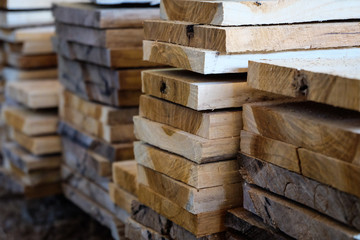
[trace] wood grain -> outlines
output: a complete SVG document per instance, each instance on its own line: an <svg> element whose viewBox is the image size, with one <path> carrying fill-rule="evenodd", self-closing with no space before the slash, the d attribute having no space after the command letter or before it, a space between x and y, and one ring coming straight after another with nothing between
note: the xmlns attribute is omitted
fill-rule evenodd
<svg viewBox="0 0 360 240"><path fill-rule="evenodd" d="M151 229L144 226L130 218L129 218L126 224L125 233L125 237L129 239L148 240L168 240L169 238Z"/></svg>
<svg viewBox="0 0 360 240"><path fill-rule="evenodd" d="M124 209L129 215L131 212L131 203L133 200L137 200L137 197L136 197L123 189L117 186L113 183L109 183L109 194L111 199L116 205L122 209Z"/></svg>
<svg viewBox="0 0 360 240"><path fill-rule="evenodd" d="M138 187L137 178L137 162L133 160L127 160L129 161L124 161L113 163L112 167L113 171L113 182L119 187L125 190L131 194L135 196L137 196Z"/></svg>

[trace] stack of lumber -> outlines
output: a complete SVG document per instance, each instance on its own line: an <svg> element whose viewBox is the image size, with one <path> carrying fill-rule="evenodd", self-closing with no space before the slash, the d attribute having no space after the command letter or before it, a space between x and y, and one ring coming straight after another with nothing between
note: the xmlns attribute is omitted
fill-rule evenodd
<svg viewBox="0 0 360 240"><path fill-rule="evenodd" d="M136 183L134 175L136 167L133 151L134 132L133 117L138 114L139 97L141 92L141 70L159 65L142 61L143 20L159 18L159 8L151 5L152 1L138 1L94 1L94 3L60 3L54 5L53 12L56 22L56 36L52 42L58 54L59 72L59 80L65 89L61 92L60 111L61 121L57 129L62 138L63 153L62 174L64 195L101 223L111 229L113 238L118 239L123 237L125 224L131 212L131 201L137 199Z"/></svg>

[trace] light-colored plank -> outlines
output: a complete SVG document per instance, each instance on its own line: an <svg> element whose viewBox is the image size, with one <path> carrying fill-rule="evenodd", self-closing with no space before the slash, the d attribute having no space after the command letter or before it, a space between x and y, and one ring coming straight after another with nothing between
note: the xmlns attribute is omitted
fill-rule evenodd
<svg viewBox="0 0 360 240"><path fill-rule="evenodd" d="M113 183L109 183L109 191L110 199L119 207L123 209L128 213L130 214L131 212L131 204L133 200L137 200L137 197L136 197L128 192L117 186Z"/></svg>
<svg viewBox="0 0 360 240"><path fill-rule="evenodd" d="M32 136L48 134L55 134L57 129L58 117L56 111L37 112L26 110L28 109L13 107L6 107L2 109L5 122L10 126L16 130L21 132L27 135Z"/></svg>
<svg viewBox="0 0 360 240"><path fill-rule="evenodd" d="M234 158L239 150L239 137L235 137L211 140L205 139L169 126L164 124L157 123L137 116L138 117L134 117L134 122L135 136L139 139L152 145L185 157L197 163L201 163L222 160Z"/></svg>
<svg viewBox="0 0 360 240"><path fill-rule="evenodd" d="M337 1L327 0L323 0L312 2L305 0L299 0L281 1L281 0L257 2L251 1L230 1L226 0L214 1L195 1L187 0L183 1L171 0L161 0L161 19L170 20L187 21L197 23L228 26L241 25L257 25L287 23L314 22L332 20L338 20L357 19L360 8L359 2L355 0ZM300 11L304 14L294 14Z"/></svg>
<svg viewBox="0 0 360 240"><path fill-rule="evenodd" d="M57 59L55 54L30 55L24 55L16 53L7 53L6 56L6 63L11 66L22 69L28 69L47 68L56 67L57 65Z"/></svg>
<svg viewBox="0 0 360 240"><path fill-rule="evenodd" d="M8 81L29 80L36 80L53 79L57 78L57 76L58 72L56 68L45 69L27 70L23 70L15 68L9 67L4 67L2 71L2 74L5 80Z"/></svg>
<svg viewBox="0 0 360 240"><path fill-rule="evenodd" d="M224 53L230 53L269 52L308 49L317 49L339 47L350 47L359 46L360 35L358 31L359 22L325 23L300 24L288 25L255 26L235 27L222 27L196 24L184 22L157 20L150 20L144 22L145 39L149 40L165 42L186 46L217 51ZM348 34L337 34L340 32L345 32Z"/></svg>
<svg viewBox="0 0 360 240"><path fill-rule="evenodd" d="M35 40L33 41L26 41L17 43L13 43L9 42L4 43L4 48L6 52L11 53L16 53L26 55L32 55L47 54L54 53L53 47L51 41L47 40Z"/></svg>
<svg viewBox="0 0 360 240"><path fill-rule="evenodd" d="M358 69L360 58L329 59L319 60L301 60L295 59L283 61L284 60L264 60L257 62L250 62L249 67L248 82L251 87L262 90L292 97L301 97L308 100L353 110L360 111L360 99L359 95L360 89L360 73Z"/></svg>
<svg viewBox="0 0 360 240"><path fill-rule="evenodd" d="M144 54L143 59L149 61L181 68L204 74L213 74L232 73L247 72L248 66L248 61L255 61L263 59L284 59L284 60L293 58L304 59L326 59L331 58L340 59L346 57L350 57L359 56L360 52L360 48L336 49L312 50L287 51L268 53L262 53L252 54L254 53L239 54L223 55L216 51L200 49L167 43L144 40L143 43Z"/></svg>
<svg viewBox="0 0 360 240"><path fill-rule="evenodd" d="M138 166L138 173L137 177L139 184L142 184L148 187L155 192L163 196L192 214L196 214L225 209L229 209L238 206L242 204L242 182L201 189L197 189L175 180L165 175L145 167L139 164Z"/></svg>
<svg viewBox="0 0 360 240"><path fill-rule="evenodd" d="M65 24L57 22L56 25L56 33L62 38L82 44L100 47L110 48L133 47L140 47L143 39L143 29L139 28L113 29L101 29L89 28L78 26Z"/></svg>
<svg viewBox="0 0 360 240"><path fill-rule="evenodd" d="M3 8L10 10L27 10L46 9L50 9L53 3L57 2L57 0L34 0L23 2L25 1L19 0L4 0L0 2L0 7ZM89 0L76 0L76 2L89 2ZM62 2L74 2L74 0L62 0Z"/></svg>
<svg viewBox="0 0 360 240"><path fill-rule="evenodd" d="M113 171L113 182L119 187L125 190L131 194L135 196L137 196L138 187L137 178L137 162L134 160L127 160L129 161L124 161L113 163L112 167Z"/></svg>
<svg viewBox="0 0 360 240"><path fill-rule="evenodd" d="M156 5L160 4L160 0L92 0L93 3L100 5L110 5L133 4L139 4L152 5Z"/></svg>
<svg viewBox="0 0 360 240"><path fill-rule="evenodd" d="M218 139L239 136L242 125L242 110L211 111L201 112L185 107L162 100L147 95L143 95L140 97L139 116L156 122L165 124L181 130L207 139Z"/></svg>
<svg viewBox="0 0 360 240"><path fill-rule="evenodd" d="M142 142L134 142L134 152L137 163L141 165L163 174L182 182L197 189L213 187L234 183L241 182L241 177L238 171L239 167L236 160L232 160L203 164L197 164L182 157L154 147Z"/></svg>
<svg viewBox="0 0 360 240"><path fill-rule="evenodd" d="M125 231L125 237L129 239L146 240L151 240L149 239L158 240L168 240L169 238L157 232L150 228L144 226L130 218L129 218L126 224Z"/></svg>
<svg viewBox="0 0 360 240"><path fill-rule="evenodd" d="M53 12L54 16L57 21L69 24L78 25L95 28L131 28L129 27L138 28L143 28L143 20L154 19L158 19L160 13L158 8L144 8L138 7L134 8L124 7L120 8L116 7L112 8L86 3L58 3L54 5Z"/></svg>
<svg viewBox="0 0 360 240"><path fill-rule="evenodd" d="M54 22L51 11L47 10L36 10L32 11L0 11L0 27L3 28L14 28L29 27L43 25L49 25L53 23Z"/></svg>
<svg viewBox="0 0 360 240"><path fill-rule="evenodd" d="M0 29L0 39L4 41L11 42L35 41L42 40L42 41L47 40L50 42L51 38L55 35L55 30L54 26L45 26L41 27L24 28L12 29Z"/></svg>

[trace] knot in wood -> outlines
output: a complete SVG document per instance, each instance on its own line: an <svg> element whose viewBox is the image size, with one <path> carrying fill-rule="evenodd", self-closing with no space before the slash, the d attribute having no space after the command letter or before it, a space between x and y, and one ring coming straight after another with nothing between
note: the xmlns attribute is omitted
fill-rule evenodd
<svg viewBox="0 0 360 240"><path fill-rule="evenodd" d="M301 71L296 71L294 74L294 76L292 86L299 97L300 96L307 96L308 92L308 83L306 74L305 74Z"/></svg>

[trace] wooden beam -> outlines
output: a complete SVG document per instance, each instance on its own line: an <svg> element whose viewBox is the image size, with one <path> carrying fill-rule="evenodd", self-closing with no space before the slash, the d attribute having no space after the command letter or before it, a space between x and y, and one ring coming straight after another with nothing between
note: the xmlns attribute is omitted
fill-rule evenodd
<svg viewBox="0 0 360 240"><path fill-rule="evenodd" d="M197 164L182 157L149 145L143 142L134 142L134 148L135 158L138 164L168 176L174 179L182 182L197 189L207 188L231 184L232 183L237 183L242 181L240 174L238 172L239 167L235 160L222 161L218 162L203 164Z"/></svg>
<svg viewBox="0 0 360 240"><path fill-rule="evenodd" d="M358 22L317 23L305 24L283 25L259 26L229 27L222 27L205 25L201 25L185 22L157 20L149 20L144 23L145 40L149 40L165 42L197 48L213 50L223 53L230 53L269 52L308 49L315 49L359 46L359 41L358 26ZM289 42L290 37L295 35L299 36L295 39ZM343 31L349 34L340 35L341 41L338 33ZM278 36L275 38L270 36Z"/></svg>
<svg viewBox="0 0 360 240"><path fill-rule="evenodd" d="M113 183L109 183L109 192L110 198L116 205L122 209L124 209L129 215L131 212L131 203L133 200L137 200L137 197L133 195L121 188L117 186Z"/></svg>
<svg viewBox="0 0 360 240"><path fill-rule="evenodd" d="M347 225L360 230L360 225L357 219L360 213L360 211L356 206L360 202L359 198L341 191L335 189L326 184L316 181L304 176L282 168L270 163L243 154L239 154L238 158L240 166L240 172L242 176L247 183L253 184L279 195L280 195L309 207L319 212L335 219ZM339 178L334 176L331 172L327 172L331 177L337 181ZM316 159L311 159L312 163L314 163ZM353 186L357 183L351 182ZM340 172L339 168L337 172Z"/></svg>
<svg viewBox="0 0 360 240"><path fill-rule="evenodd" d="M137 162L134 160L127 160L129 161L124 161L113 163L112 167L113 171L113 182L119 187L125 190L131 194L135 196L137 196L138 187L137 178Z"/></svg>
<svg viewBox="0 0 360 240"><path fill-rule="evenodd" d="M30 55L24 55L16 53L7 53L6 56L6 63L11 66L22 69L28 69L47 68L56 67L57 65L57 59L55 54Z"/></svg>
<svg viewBox="0 0 360 240"><path fill-rule="evenodd" d="M201 189L197 189L175 180L165 175L145 167L138 165L138 182L148 187L155 192L163 196L184 209L190 213L195 214L232 208L240 205L242 197L242 183L237 183L214 187Z"/></svg>
<svg viewBox="0 0 360 240"><path fill-rule="evenodd" d="M285 59L283 60L296 58L301 59L333 58L340 59L346 57L350 57L359 56L360 48L312 50L287 51L267 53L255 53L237 54L225 55L213 50L207 50L161 42L159 42L144 40L143 45L144 52L143 59L148 61L180 68L203 74L211 74L238 73L247 72L248 66L248 61L255 61L263 59Z"/></svg>
<svg viewBox="0 0 360 240"><path fill-rule="evenodd" d="M165 20L170 20L185 21L197 23L228 26L241 25L289 24L290 23L315 22L319 22L331 20L338 20L357 19L360 8L360 4L356 1L351 0L344 2L334 2L330 0L323 0L310 3L305 0L292 0L284 2L279 0L273 1L265 1L260 3L249 1L228 1L224 0L218 1L193 1L161 0L161 18ZM299 11L306 13L300 15L292 14Z"/></svg>
<svg viewBox="0 0 360 240"><path fill-rule="evenodd" d="M138 117L134 117L134 129L136 138L167 151L177 154L197 163L213 162L216 161L230 159L236 156L236 154L239 149L239 137L235 137L211 140L205 139L188 133L164 124L157 123L137 116ZM192 152L187 150L192 149Z"/></svg>
<svg viewBox="0 0 360 240"><path fill-rule="evenodd" d="M244 208L261 217L265 223L275 228L276 228L294 238L317 239L328 239L332 238L337 239L354 239L359 236L359 232L337 222L301 205L295 203L255 187L245 186L244 193ZM295 226L302 226L300 227L293 227Z"/></svg>
<svg viewBox="0 0 360 240"><path fill-rule="evenodd" d="M54 53L53 47L51 41L50 41L46 39L44 40L24 41L25 42L14 43L8 42L4 43L4 48L5 52L12 53L16 53L26 55L30 55L49 54Z"/></svg>
<svg viewBox="0 0 360 240"><path fill-rule="evenodd" d="M344 58L340 60L338 59L308 60L297 61L296 59L283 61L281 60L266 60L255 62L250 62L249 67L248 82L251 87L262 90L292 97L301 97L308 100L353 110L360 111L360 99L359 95L360 81L360 75L357 70L358 65L360 58Z"/></svg>
<svg viewBox="0 0 360 240"><path fill-rule="evenodd" d="M2 11L4 10L0 11L0 28L12 29L17 28L30 27L44 25L49 25L54 23L53 19L52 14L50 10L44 10L22 11Z"/></svg>
<svg viewBox="0 0 360 240"><path fill-rule="evenodd" d="M113 29L100 29L90 28L79 26L66 24L58 22L54 25L56 25L56 32L60 37L65 39L69 41L73 41L79 43L87 45L108 48L136 47L141 46L143 38L143 29L139 28Z"/></svg>
<svg viewBox="0 0 360 240"><path fill-rule="evenodd" d="M296 146L301 147L335 158L358 165L360 162L358 151L359 139L360 113L311 102L294 101L289 101L253 103L243 105L243 111L244 130L261 135L262 136L288 143Z"/></svg>
<svg viewBox="0 0 360 240"><path fill-rule="evenodd" d="M57 73L57 68L43 69L29 70L25 70L9 67L4 67L2 70L2 75L4 79L8 82L9 81L30 80L32 79L41 80L56 79L57 77L58 71Z"/></svg>
<svg viewBox="0 0 360 240"><path fill-rule="evenodd" d="M127 222L126 221L125 233L125 237L129 239L146 240L168 240L169 238L165 236L158 232L157 232L150 228L148 228L135 221L130 218L129 218Z"/></svg>
<svg viewBox="0 0 360 240"><path fill-rule="evenodd" d="M110 5L108 6L115 5L120 5L125 4L123 5L131 4L142 5L146 5L150 6L151 5L155 5L153 6L160 4L160 0L92 0L93 3L100 5Z"/></svg>
<svg viewBox="0 0 360 240"><path fill-rule="evenodd" d="M2 8L4 8L8 10L29 10L46 9L50 9L53 3L57 1L55 0L39 0L24 2L21 0L3 0L5 1L1 1L0 6ZM86 2L89 0L79 0L76 2ZM74 0L65 0L62 2L71 2Z"/></svg>
<svg viewBox="0 0 360 240"><path fill-rule="evenodd" d="M162 100L147 95L143 95L140 97L139 112L139 116L156 122L165 124L181 130L207 139L218 139L239 136L242 125L242 112L240 109L234 110L211 111L201 112L185 107Z"/></svg>
<svg viewBox="0 0 360 240"><path fill-rule="evenodd" d="M55 31L55 27L53 26L42 26L40 27L23 28L11 29L0 29L0 40L2 40L8 42L18 43L19 42L34 41L43 40L41 41L47 40L50 42L52 36L53 38Z"/></svg>

